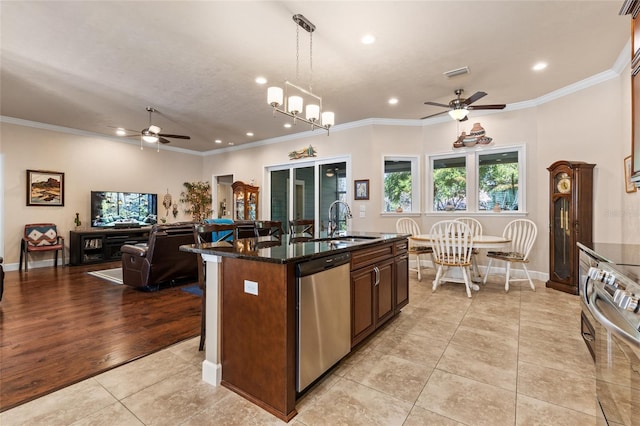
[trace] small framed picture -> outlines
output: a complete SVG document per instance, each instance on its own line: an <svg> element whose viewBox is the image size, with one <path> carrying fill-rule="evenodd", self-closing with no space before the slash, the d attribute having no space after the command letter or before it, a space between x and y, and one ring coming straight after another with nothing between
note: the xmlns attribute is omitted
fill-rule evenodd
<svg viewBox="0 0 640 426"><path fill-rule="evenodd" d="M355 200L369 200L369 179L363 180L355 180L354 183Z"/></svg>
<svg viewBox="0 0 640 426"><path fill-rule="evenodd" d="M637 188L635 185L631 180L631 176L632 172L631 173L632 166L631 162L632 158L633 157L629 156L624 159L625 179L625 188L627 193L637 192Z"/></svg>
<svg viewBox="0 0 640 426"><path fill-rule="evenodd" d="M64 206L64 173L60 172L36 170L27 170L27 206Z"/></svg>

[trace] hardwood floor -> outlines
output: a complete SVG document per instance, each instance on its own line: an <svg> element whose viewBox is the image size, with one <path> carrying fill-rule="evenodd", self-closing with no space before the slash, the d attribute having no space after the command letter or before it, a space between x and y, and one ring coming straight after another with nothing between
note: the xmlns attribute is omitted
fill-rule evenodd
<svg viewBox="0 0 640 426"><path fill-rule="evenodd" d="M12 271L6 273L4 295L0 305L0 412L151 353L183 340L199 335L201 299L176 287L149 293L141 292L123 285L115 285L86 273L90 271L119 267L120 261L101 265L53 267L31 269L28 273Z"/></svg>

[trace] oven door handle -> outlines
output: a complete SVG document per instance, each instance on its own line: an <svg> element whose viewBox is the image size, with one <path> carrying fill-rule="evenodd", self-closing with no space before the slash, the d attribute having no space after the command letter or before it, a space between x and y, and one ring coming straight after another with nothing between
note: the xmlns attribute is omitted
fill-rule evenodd
<svg viewBox="0 0 640 426"><path fill-rule="evenodd" d="M594 286L594 290L590 296L585 296L588 302L586 305L588 309L598 322L603 326L611 333L625 340L635 346L640 348L640 340L615 324L604 315L598 308L595 301L599 298L602 302L607 303L606 299L598 297L598 293Z"/></svg>

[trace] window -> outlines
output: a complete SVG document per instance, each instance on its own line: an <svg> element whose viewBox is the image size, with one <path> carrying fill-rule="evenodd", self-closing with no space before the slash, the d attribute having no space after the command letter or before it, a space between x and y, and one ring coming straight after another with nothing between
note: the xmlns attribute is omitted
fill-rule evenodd
<svg viewBox="0 0 640 426"><path fill-rule="evenodd" d="M512 211L519 211L524 210L524 145L515 147L493 148L456 153L429 156L429 163L431 167L431 188L429 201L433 212L450 211L484 212L505 210Z"/></svg>
<svg viewBox="0 0 640 426"><path fill-rule="evenodd" d="M467 210L467 178L466 157L452 157L450 158L441 158L434 160L432 165L433 173L433 211L442 211Z"/></svg>
<svg viewBox="0 0 640 426"><path fill-rule="evenodd" d="M499 206L501 210L518 210L519 164L517 151L504 152L483 154L478 155L478 171L479 175L478 180L479 197L478 198L478 211L484 211L491 210Z"/></svg>
<svg viewBox="0 0 640 426"><path fill-rule="evenodd" d="M397 157L385 156L384 161L383 188L383 212L420 212L419 185L418 157Z"/></svg>

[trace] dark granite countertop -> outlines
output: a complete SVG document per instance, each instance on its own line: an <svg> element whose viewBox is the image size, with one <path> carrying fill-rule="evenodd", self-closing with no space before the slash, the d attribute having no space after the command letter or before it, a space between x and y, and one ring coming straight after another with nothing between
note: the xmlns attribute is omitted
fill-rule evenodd
<svg viewBox="0 0 640 426"><path fill-rule="evenodd" d="M355 242L334 240L297 242L288 235L283 235L281 239L270 237L247 238L235 240L234 242L226 242L185 245L179 247L181 251L219 256L240 258L250 260L284 264L317 258L332 254L364 248L378 244L399 241L408 238L408 234L364 232L351 232L348 237L363 237L368 239Z"/></svg>

